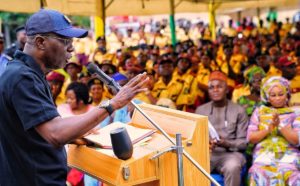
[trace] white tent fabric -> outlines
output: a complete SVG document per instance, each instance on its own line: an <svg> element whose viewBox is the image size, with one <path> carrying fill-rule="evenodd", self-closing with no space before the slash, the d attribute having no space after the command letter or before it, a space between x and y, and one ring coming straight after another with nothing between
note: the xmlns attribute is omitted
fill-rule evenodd
<svg viewBox="0 0 300 186"><path fill-rule="evenodd" d="M106 16L127 15L145 15L166 14L170 14L170 5L169 0L105 0L105 6L109 5L106 9ZM220 5L216 13L222 14L231 11L237 11L251 8L262 7L289 7L300 8L300 0L214 0L215 3ZM42 0L47 3L47 8L55 9L70 15L79 15L92 16L97 15L97 12L101 11L100 7L102 0ZM41 0L4 0L0 0L0 11L23 12L27 12L29 13L37 11L41 6ZM208 12L208 4L211 0L175 0L175 13L196 12Z"/></svg>

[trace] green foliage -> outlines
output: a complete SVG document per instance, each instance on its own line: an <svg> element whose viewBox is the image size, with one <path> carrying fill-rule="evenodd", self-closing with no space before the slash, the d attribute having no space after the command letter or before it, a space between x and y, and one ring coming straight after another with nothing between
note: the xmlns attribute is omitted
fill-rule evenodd
<svg viewBox="0 0 300 186"><path fill-rule="evenodd" d="M90 18L86 16L68 16L72 21L73 24L76 24L82 27L86 28L90 28Z"/></svg>
<svg viewBox="0 0 300 186"><path fill-rule="evenodd" d="M16 13L4 12L0 12L0 17L2 20L3 24L6 24L12 27L16 27L22 25L23 25L27 22L26 21L30 15L31 14L21 13Z"/></svg>
<svg viewBox="0 0 300 186"><path fill-rule="evenodd" d="M22 13L18 13L4 12L0 11L0 17L2 21L2 30L0 30L0 32L4 33L4 27L8 28L9 32L6 36L7 37L11 38L12 43L14 40L15 42L16 36L15 29L20 26L24 26L27 20L31 14Z"/></svg>

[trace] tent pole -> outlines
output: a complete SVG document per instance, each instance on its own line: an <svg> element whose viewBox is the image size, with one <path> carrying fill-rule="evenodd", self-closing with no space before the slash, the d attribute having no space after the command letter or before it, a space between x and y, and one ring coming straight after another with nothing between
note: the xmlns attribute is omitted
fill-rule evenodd
<svg viewBox="0 0 300 186"><path fill-rule="evenodd" d="M216 10L214 1L210 1L209 6L209 25L212 38L211 37L212 41L215 41L216 37L216 31L215 16L215 10Z"/></svg>
<svg viewBox="0 0 300 186"><path fill-rule="evenodd" d="M95 36L96 38L100 36L105 36L105 17L106 19L105 10L105 0L97 0L96 3L96 16L94 16L94 26Z"/></svg>
<svg viewBox="0 0 300 186"><path fill-rule="evenodd" d="M261 15L260 7L257 7L256 10L258 21L260 18L260 13Z"/></svg>
<svg viewBox="0 0 300 186"><path fill-rule="evenodd" d="M171 34L172 44L174 48L176 44L176 38L175 23L174 15L175 13L175 9L174 0L170 0L170 26Z"/></svg>

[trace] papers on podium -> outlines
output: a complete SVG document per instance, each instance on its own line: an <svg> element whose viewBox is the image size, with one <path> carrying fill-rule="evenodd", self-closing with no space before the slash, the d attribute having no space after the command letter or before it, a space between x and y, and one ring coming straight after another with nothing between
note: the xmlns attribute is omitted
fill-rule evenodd
<svg viewBox="0 0 300 186"><path fill-rule="evenodd" d="M144 129L132 126L124 123L119 122L115 122L113 123L108 125L100 129L99 129L97 134L90 134L84 137L86 139L94 143L102 148L107 149L112 149L111 139L110 135L110 131L111 131L118 128L125 127L129 135L132 142L132 144L134 144L142 140L147 137L151 136L152 134L156 132L156 130L150 129Z"/></svg>
<svg viewBox="0 0 300 186"><path fill-rule="evenodd" d="M209 133L211 139L216 139L214 140L220 141L220 138L217 132L211 123L208 121Z"/></svg>

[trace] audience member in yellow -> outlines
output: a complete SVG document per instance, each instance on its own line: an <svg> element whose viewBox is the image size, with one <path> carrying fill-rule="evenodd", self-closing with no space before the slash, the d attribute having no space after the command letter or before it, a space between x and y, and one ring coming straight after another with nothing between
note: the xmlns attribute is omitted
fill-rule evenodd
<svg viewBox="0 0 300 186"><path fill-rule="evenodd" d="M151 41L149 42L153 45L155 45L159 47L159 48L163 48L165 45L169 44L169 39L168 37L163 35L160 31L161 30L157 30L154 35Z"/></svg>
<svg viewBox="0 0 300 186"><path fill-rule="evenodd" d="M177 40L182 42L185 41L189 40L190 39L188 33L185 28L183 28L177 27L176 30L176 38Z"/></svg>
<svg viewBox="0 0 300 186"><path fill-rule="evenodd" d="M74 82L78 82L79 80L79 75L82 70L82 66L79 62L77 57L76 56L72 56L72 57L69 62L68 62L64 68L64 70L67 74L68 75L64 77L66 77L64 83L62 87L62 91L60 93L58 97L64 98L62 99L65 100L65 93L66 89L70 83Z"/></svg>
<svg viewBox="0 0 300 186"><path fill-rule="evenodd" d="M226 74L228 76L231 69L232 72L230 73L234 73L233 72L230 65L229 64L230 61L233 53L232 51L232 47L228 45L226 45L221 48L223 48L223 52L219 54L219 55L216 60L216 62L218 66L219 70Z"/></svg>
<svg viewBox="0 0 300 186"><path fill-rule="evenodd" d="M71 82L77 82L78 80L78 76L79 74L82 70L82 65L78 62L76 57L74 55L71 60L68 62L64 68L64 70L68 73L69 77L67 80L68 85Z"/></svg>
<svg viewBox="0 0 300 186"><path fill-rule="evenodd" d="M62 91L62 87L64 83L65 77L61 74L57 72L53 71L49 73L48 73L46 77L46 78L49 83L53 99L54 102L56 106L57 106L65 102L65 96L60 95L61 91Z"/></svg>
<svg viewBox="0 0 300 186"><path fill-rule="evenodd" d="M263 26L265 25L264 24L263 20L260 19L259 24L258 33L261 35L267 35L269 33L267 28Z"/></svg>
<svg viewBox="0 0 300 186"><path fill-rule="evenodd" d="M262 101L260 99L260 90L262 79L264 78L265 74L264 70L261 68L255 65L252 65L252 66L245 70L244 73L245 80L250 87L250 92L252 92L248 95L243 96L239 97L237 103L245 108L246 112L250 118L255 108L261 105L262 105Z"/></svg>
<svg viewBox="0 0 300 186"><path fill-rule="evenodd" d="M106 38L108 46L107 44L107 50L112 53L116 52L117 50L122 48L123 44L122 39L122 35L119 33L117 28L111 28L111 32Z"/></svg>
<svg viewBox="0 0 300 186"><path fill-rule="evenodd" d="M73 40L73 44L75 53L78 54L84 54L85 52L85 44L83 40L84 39L78 38L77 38Z"/></svg>
<svg viewBox="0 0 300 186"><path fill-rule="evenodd" d="M136 62L134 65L126 66L126 74L125 72L126 77L130 80L143 71L143 70L139 65L138 66ZM129 64L128 62L125 64Z"/></svg>
<svg viewBox="0 0 300 186"><path fill-rule="evenodd" d="M88 35L86 38L82 38L83 41L85 45L85 52L84 52L87 56L91 55L97 46L97 42L96 44L93 36L93 32L91 30L90 32L89 30Z"/></svg>
<svg viewBox="0 0 300 186"><path fill-rule="evenodd" d="M166 44L160 51L160 55L162 55L172 53L174 52L174 50L171 44Z"/></svg>
<svg viewBox="0 0 300 186"><path fill-rule="evenodd" d="M300 44L299 46L299 50L296 55L297 55L297 59L296 63L297 65L296 70L297 68L296 72L297 70L297 75L300 75Z"/></svg>
<svg viewBox="0 0 300 186"><path fill-rule="evenodd" d="M192 65L191 66L190 71L189 71L192 76L196 77L199 69L200 57L198 55L194 55L190 57Z"/></svg>
<svg viewBox="0 0 300 186"><path fill-rule="evenodd" d="M271 59L268 53L267 52L263 52L259 51L256 55L256 63L259 67L263 68L263 69L266 73L266 77L267 79L273 76L281 76L281 72L280 70L276 68L274 64L271 64Z"/></svg>
<svg viewBox="0 0 300 186"><path fill-rule="evenodd" d="M284 37L284 41L283 39L280 44L281 50L282 57L283 56L289 56L293 58L291 59L295 62L296 62L295 57L295 51L296 41L294 37L293 36L289 36L285 38Z"/></svg>
<svg viewBox="0 0 300 186"><path fill-rule="evenodd" d="M241 53L241 49L239 45L235 45L233 48L233 53L232 55L229 63L232 69L235 74L242 74L241 69L243 65L246 65L248 60L246 56Z"/></svg>
<svg viewBox="0 0 300 186"><path fill-rule="evenodd" d="M190 68L192 64L190 58L188 58L187 54L183 54L178 58L177 63L177 67L174 72L173 75L177 80L182 82L183 83L183 87L181 92L176 102L177 108L181 110L187 111L187 107L193 105L195 101L199 91L198 87L196 78L190 74Z"/></svg>
<svg viewBox="0 0 300 186"><path fill-rule="evenodd" d="M272 20L269 26L269 34L271 34L276 33L274 32L278 29L278 25L277 20Z"/></svg>
<svg viewBox="0 0 300 186"><path fill-rule="evenodd" d="M114 65L114 61L116 61L115 55L113 54L108 54L107 52L107 54L103 56L102 61L101 61L97 63L100 69L108 75L110 76L117 72L117 67Z"/></svg>
<svg viewBox="0 0 300 186"><path fill-rule="evenodd" d="M223 34L229 37L235 37L237 34L237 32L235 28L233 28L233 20L231 20L233 19L229 20L228 25L228 27L223 29Z"/></svg>
<svg viewBox="0 0 300 186"><path fill-rule="evenodd" d="M129 57L131 58L126 59L124 66L125 71L124 72L123 74L127 74L125 75L130 79L132 78L128 77L128 70L134 71L134 72L138 71L141 72L143 70L140 64L138 64L137 58L133 56Z"/></svg>
<svg viewBox="0 0 300 186"><path fill-rule="evenodd" d="M137 34L138 42L139 45L144 44L148 44L149 42L149 34L147 33L145 33L144 28L144 26L141 26L139 29Z"/></svg>
<svg viewBox="0 0 300 186"><path fill-rule="evenodd" d="M246 96L250 95L251 91L250 93L250 88L249 84L239 84L241 85L237 85L234 89L232 93L232 97L231 100L235 103L237 103L237 100L242 96Z"/></svg>
<svg viewBox="0 0 300 186"><path fill-rule="evenodd" d="M276 33L277 31L280 38L280 40L283 40L286 36L287 38L288 32L288 31L282 28L283 24L282 26L282 22L278 22L280 23L277 23L277 29Z"/></svg>
<svg viewBox="0 0 300 186"><path fill-rule="evenodd" d="M97 46L94 52L90 56L89 60L94 62L98 61L96 62L101 62L103 60L103 56L107 53L106 42L106 40L104 36L99 36L101 37L98 37L96 41L97 45Z"/></svg>
<svg viewBox="0 0 300 186"><path fill-rule="evenodd" d="M159 56L159 54L153 53L151 53L150 56L150 60L147 62L146 69L148 72L151 68L151 70L154 70L155 74L155 79L158 79L159 74L158 73L158 63L160 59Z"/></svg>
<svg viewBox="0 0 300 186"><path fill-rule="evenodd" d="M259 21L259 24L257 28L255 28L251 31L251 35L252 37L256 37L260 35L266 35L268 34L268 30L265 26L264 28L264 22L261 18Z"/></svg>
<svg viewBox="0 0 300 186"><path fill-rule="evenodd" d="M127 36L123 38L124 45L127 47L137 46L138 44L138 39L139 39L134 33L133 35L133 30L134 29L131 28L127 29Z"/></svg>
<svg viewBox="0 0 300 186"><path fill-rule="evenodd" d="M269 56L270 54L271 65L274 65L274 67L278 68L277 64L278 60L281 55L279 47L274 43L275 44L272 44L268 50Z"/></svg>
<svg viewBox="0 0 300 186"><path fill-rule="evenodd" d="M202 38L202 34L204 31L204 26L203 22L200 22L198 23L193 27L190 29L189 34L189 38L195 43L200 39Z"/></svg>
<svg viewBox="0 0 300 186"><path fill-rule="evenodd" d="M145 103L152 104L156 105L155 104L157 103L157 99L152 95L152 91L154 87L155 79L154 80L155 72L153 71L149 72L147 72L147 76L149 79L149 80L147 84L146 86L145 84L145 88L148 88L148 91L140 93L137 95L136 95L135 99L137 99Z"/></svg>
<svg viewBox="0 0 300 186"><path fill-rule="evenodd" d="M210 52L206 52L206 54L205 52L201 58L201 61L199 65L199 69L197 74L197 78L198 86L203 92L206 92L207 90L209 78L211 72L217 69L217 67L212 59L214 58Z"/></svg>
<svg viewBox="0 0 300 186"><path fill-rule="evenodd" d="M292 22L291 24L290 21L290 20L287 16L286 21L283 25L282 27L285 31L286 29L286 32L290 32L292 30L293 26Z"/></svg>
<svg viewBox="0 0 300 186"><path fill-rule="evenodd" d="M94 106L98 106L103 100L104 97L103 94L104 89L102 81L99 78L95 77L91 79L90 79L87 84L89 89L89 93L91 98L92 103L90 103Z"/></svg>
<svg viewBox="0 0 300 186"><path fill-rule="evenodd" d="M78 82L82 83L87 85L89 80L91 79L91 77L90 73L89 73L86 71L82 70L82 71L79 75ZM86 68L85 66L84 68Z"/></svg>
<svg viewBox="0 0 300 186"><path fill-rule="evenodd" d="M300 104L300 92L295 92L297 93L293 93L291 96L291 98L289 104L291 106L298 106L299 108Z"/></svg>
<svg viewBox="0 0 300 186"><path fill-rule="evenodd" d="M281 69L283 77L289 80L290 84L291 93L291 97L293 98L290 103L291 105L295 105L300 103L300 100L295 100L294 95L296 96L300 91L300 75L297 75L296 69L296 65L292 60L291 62L291 58L287 56L284 56L279 59L278 63Z"/></svg>
<svg viewBox="0 0 300 186"><path fill-rule="evenodd" d="M175 78L172 75L174 70L174 66L173 61L169 60L162 60L159 64L158 68L158 72L160 76L158 80L154 85L154 87L152 91L152 95L159 100L161 98L167 98L171 100L175 103L176 103L177 99L181 92L183 87L183 82L179 81Z"/></svg>
<svg viewBox="0 0 300 186"><path fill-rule="evenodd" d="M116 60L115 60L116 62L115 63L117 67L117 71L124 74L126 70L125 67L125 61L130 58L131 58L131 54L126 51L119 49L118 51L117 49L116 56Z"/></svg>
<svg viewBox="0 0 300 186"><path fill-rule="evenodd" d="M114 64L113 66L112 60L116 57L112 54L107 54L105 58L100 64L97 64L102 71L108 75L111 76L117 72L117 68ZM103 96L108 99L111 99L113 96L113 94L105 85L104 89Z"/></svg>

